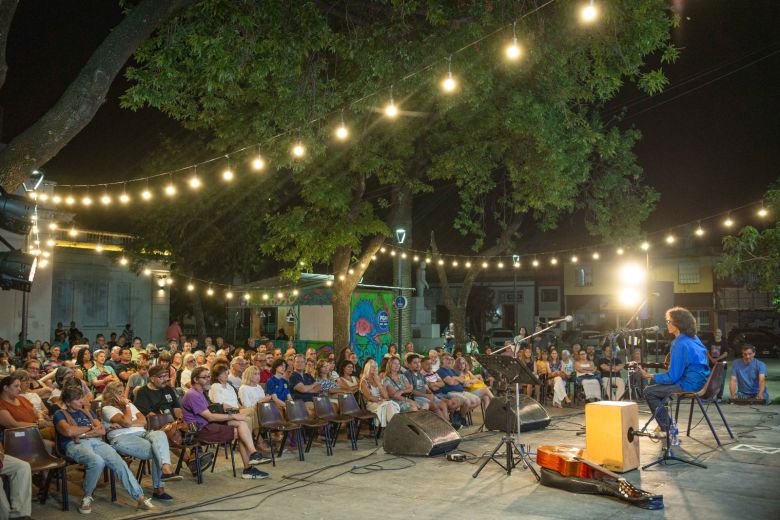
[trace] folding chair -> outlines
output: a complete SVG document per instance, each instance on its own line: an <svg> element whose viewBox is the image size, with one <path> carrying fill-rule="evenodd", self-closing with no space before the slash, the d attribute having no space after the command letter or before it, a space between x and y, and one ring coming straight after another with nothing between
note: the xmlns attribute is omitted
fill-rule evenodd
<svg viewBox="0 0 780 520"><path fill-rule="evenodd" d="M333 408L330 398L326 396L316 396L313 398L314 406L315 416L330 423L335 425L335 430L332 439L333 446L335 446L341 426L346 424L348 429L348 435L351 441L352 450L357 450L357 441L355 431L355 417L336 413Z"/></svg>
<svg viewBox="0 0 780 520"><path fill-rule="evenodd" d="M708 414L703 404L714 404L731 438L735 438L726 419L717 401L717 397L722 385L722 375L726 368L726 362L719 362L714 365L711 371L708 379L702 389L697 392L683 392L672 394L677 397L677 401L675 409L675 423L679 414L680 404L683 399L691 398L686 436L690 437L692 418L694 406L694 402L697 403L719 447L723 446L715 430Z"/></svg>
<svg viewBox="0 0 780 520"><path fill-rule="evenodd" d="M267 440L271 450L272 465L275 466L275 457L274 453L272 432L280 432L283 434L278 453L278 457L281 458L288 435L291 432L295 433L300 462L304 460L303 447L303 443L301 433L302 425L299 423L292 423L284 420L281 413L277 407L273 402L258 402L256 406L260 424L260 430L258 435L262 435L262 431L267 433Z"/></svg>

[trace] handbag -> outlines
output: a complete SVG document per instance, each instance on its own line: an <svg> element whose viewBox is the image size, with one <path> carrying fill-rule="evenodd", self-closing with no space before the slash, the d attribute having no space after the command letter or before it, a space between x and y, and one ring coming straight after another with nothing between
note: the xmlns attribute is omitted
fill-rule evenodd
<svg viewBox="0 0 780 520"><path fill-rule="evenodd" d="M177 448L181 448L186 444L191 443L195 433L193 424L188 424L180 419L175 420L175 421L168 423L161 427L159 431L161 431L166 435L170 447Z"/></svg>

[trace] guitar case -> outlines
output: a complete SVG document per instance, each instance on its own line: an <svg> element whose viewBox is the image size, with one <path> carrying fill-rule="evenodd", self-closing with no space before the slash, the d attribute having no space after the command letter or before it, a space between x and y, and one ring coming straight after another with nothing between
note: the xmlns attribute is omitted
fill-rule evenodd
<svg viewBox="0 0 780 520"><path fill-rule="evenodd" d="M630 496L626 493L621 491L620 487L601 480L576 477L566 477L555 471L542 467L541 470L540 483L545 486L557 488L576 493L597 494L612 496L644 509L655 510L664 508L663 499L662 495L655 495L639 490L642 493L638 496Z"/></svg>

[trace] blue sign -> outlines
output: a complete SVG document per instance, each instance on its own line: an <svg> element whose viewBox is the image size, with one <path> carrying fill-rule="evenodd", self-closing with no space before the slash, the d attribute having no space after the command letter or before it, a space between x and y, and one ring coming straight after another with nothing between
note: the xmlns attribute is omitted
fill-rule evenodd
<svg viewBox="0 0 780 520"><path fill-rule="evenodd" d="M395 298L394 303L395 307L400 310L405 309L407 306L407 298L403 296L399 296Z"/></svg>
<svg viewBox="0 0 780 520"><path fill-rule="evenodd" d="M387 312L383 310L377 311L377 332L383 334L389 332L389 316Z"/></svg>

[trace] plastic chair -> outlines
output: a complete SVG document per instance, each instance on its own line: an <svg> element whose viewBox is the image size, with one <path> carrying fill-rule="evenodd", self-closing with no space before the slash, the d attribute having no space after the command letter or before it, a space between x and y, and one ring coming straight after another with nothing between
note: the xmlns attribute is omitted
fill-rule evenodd
<svg viewBox="0 0 780 520"><path fill-rule="evenodd" d="M351 441L352 450L357 450L357 441L355 431L355 417L336 413L333 408L330 398L325 396L317 396L313 397L315 416L330 423L335 425L335 430L332 439L334 447L338 436L341 426L345 424L347 425L349 437Z"/></svg>
<svg viewBox="0 0 780 520"><path fill-rule="evenodd" d="M304 434L308 428L309 430L305 452L308 453L316 435L319 430L323 431L325 438L326 455L332 455L332 450L330 432L330 423L320 419L309 416L308 410L303 400L286 401L286 410L288 422L299 425L303 428Z"/></svg>
<svg viewBox="0 0 780 520"><path fill-rule="evenodd" d="M275 466L275 461L276 457L274 453L272 432L281 432L283 435L279 448L278 457L281 458L289 433L293 431L296 436L297 445L300 461L304 461L303 446L301 433L302 425L285 421L276 405L271 402L258 402L256 406L260 425L260 430L258 435L262 435L263 431L267 433L267 440L271 450L272 465Z"/></svg>
<svg viewBox="0 0 780 520"><path fill-rule="evenodd" d="M55 472L60 479L63 511L69 511L69 505L67 483L67 461L49 454L46 449L38 428L34 426L20 428L6 429L4 433L4 453L29 463L33 474L48 472L43 486L40 490L40 503L44 505L47 499L51 482Z"/></svg>
<svg viewBox="0 0 780 520"><path fill-rule="evenodd" d="M717 401L717 397L722 385L722 375L726 368L726 362L718 362L713 367L707 381L701 390L697 392L683 392L672 394L677 397L677 401L675 409L675 422L677 422L681 400L691 398L688 424L686 436L690 437L692 418L694 406L694 402L697 403L719 447L723 447L703 404L714 404L731 438L735 438L726 419Z"/></svg>

